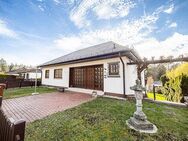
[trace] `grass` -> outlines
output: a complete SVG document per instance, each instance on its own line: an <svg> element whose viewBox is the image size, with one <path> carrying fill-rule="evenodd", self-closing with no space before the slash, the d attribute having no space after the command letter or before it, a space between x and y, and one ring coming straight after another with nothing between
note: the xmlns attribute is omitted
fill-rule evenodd
<svg viewBox="0 0 188 141"><path fill-rule="evenodd" d="M156 93L156 100L158 100L162 101L166 100L165 96L164 96L161 94ZM153 99L154 99L154 94L152 93L147 93L147 97Z"/></svg>
<svg viewBox="0 0 188 141"><path fill-rule="evenodd" d="M74 108L61 112L52 115L48 117L41 120L36 121L27 125L26 130L26 141L181 141L188 141L188 135L187 133L188 129L188 110L185 108L177 108L164 105L155 104L155 103L144 102L144 111L148 117L151 122L155 123L158 128L158 133L154 134L142 134L128 128L126 124L126 120L131 116L135 110L135 102L131 101L121 101L112 99L104 98L97 98L97 99Z"/></svg>
<svg viewBox="0 0 188 141"><path fill-rule="evenodd" d="M27 96L31 95L34 91L34 87L30 88L32 87L24 87L20 88L12 88L5 90L4 91L3 98L6 99L15 98L20 97ZM37 87L37 92L39 92L39 94L48 93L56 91L56 90L55 88L43 87Z"/></svg>

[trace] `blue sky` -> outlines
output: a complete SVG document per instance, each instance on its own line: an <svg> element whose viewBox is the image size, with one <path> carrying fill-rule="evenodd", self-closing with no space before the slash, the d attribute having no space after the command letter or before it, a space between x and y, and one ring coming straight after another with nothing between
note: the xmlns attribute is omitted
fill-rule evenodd
<svg viewBox="0 0 188 141"><path fill-rule="evenodd" d="M2 57L8 61L8 63L20 63L30 65L37 65L76 50L112 40L113 41L123 45L129 45L137 50L141 56L151 58L151 56L155 56L156 58L162 55L167 56L172 55L177 56L183 54L188 56L188 13L188 0L171 0L167 1L161 0L66 0L0 0L0 58Z"/></svg>

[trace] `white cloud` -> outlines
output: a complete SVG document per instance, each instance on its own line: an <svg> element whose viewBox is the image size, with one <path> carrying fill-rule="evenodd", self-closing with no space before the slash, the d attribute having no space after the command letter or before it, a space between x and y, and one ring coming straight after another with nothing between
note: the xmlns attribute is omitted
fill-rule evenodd
<svg viewBox="0 0 188 141"><path fill-rule="evenodd" d="M84 26L89 26L90 24L90 23L86 18L87 13L88 9L90 9L92 6L96 1L97 0L83 0L79 6L74 8L71 12L70 14L70 18L74 23L74 24L80 28Z"/></svg>
<svg viewBox="0 0 188 141"><path fill-rule="evenodd" d="M167 27L172 28L178 27L177 26L177 24L178 23L174 22L172 23Z"/></svg>
<svg viewBox="0 0 188 141"><path fill-rule="evenodd" d="M105 19L116 18L123 17L128 15L131 8L133 8L136 4L131 1L123 2L125 1L119 0L115 0L107 1L109 0L105 1L104 1L96 5L93 9L93 10L99 19Z"/></svg>
<svg viewBox="0 0 188 141"><path fill-rule="evenodd" d="M115 27L92 31L86 32L84 32L80 34L72 36L63 36L59 38L54 41L57 47L62 49L67 52L66 53L77 50L81 48L86 47L97 44L112 40L113 41L123 45L129 45L133 44L138 51L141 56L149 57L154 56L158 57L164 55L164 56L175 55L179 55L188 52L188 35L183 35L178 33L174 33L173 36L170 37L163 41L159 41L155 38L150 37L149 34L154 31L155 27L154 25L159 18L159 14L164 11L165 8L166 7L162 6L158 8L150 15L144 16L139 19L132 21L130 21L126 20L121 23ZM170 26L174 27L178 25L174 23Z"/></svg>
<svg viewBox="0 0 188 141"><path fill-rule="evenodd" d="M74 7L70 14L70 18L74 23L74 24L80 28L85 27L90 25L91 23L87 16L89 12L94 12L94 14L99 18L97 19L102 19L117 18L126 16L129 14L129 10L135 6L135 5L136 4L129 0L126 1L122 0L83 0L79 5Z"/></svg>
<svg viewBox="0 0 188 141"><path fill-rule="evenodd" d="M175 56L179 56L179 55L188 53L188 35L184 35L179 33L174 33L173 35L162 41L159 41L155 38L150 38L142 36L142 34L131 34L134 36L126 36L129 32L130 31L125 31L125 29L115 28L117 29L109 30L103 30L87 33L89 32L80 35L76 37L77 36L67 37L63 37L56 40L55 41L57 47L63 49L65 54L86 47L90 46L109 41L113 41L120 44L125 45L133 45L134 47L142 57L145 57L150 58L154 55L157 59L161 56L166 56L166 57L171 55Z"/></svg>
<svg viewBox="0 0 188 141"><path fill-rule="evenodd" d="M19 64L27 64L26 61L26 60L25 60L21 57L17 56L19 55L13 54L6 54L8 53L4 54L6 53L1 53L1 57L0 58L1 58L5 59L8 64L13 63L18 63L19 61ZM27 61L28 61L29 60L27 60ZM24 63L24 61L25 61L25 62Z"/></svg>
<svg viewBox="0 0 188 141"><path fill-rule="evenodd" d="M143 42L139 44L136 44L135 47L141 55L142 57L146 57L150 58L152 56L156 56L154 57L159 58L161 56L166 56L166 57L171 55L175 56L179 56L179 55L188 53L188 35L184 35L179 33L174 33L174 34L163 41L159 41L154 38L151 38L143 40Z"/></svg>
<svg viewBox="0 0 188 141"><path fill-rule="evenodd" d="M79 49L85 47L104 42L109 41L111 40L121 44L132 44L136 42L139 42L150 33L153 31L153 23L155 23L158 18L156 15L156 13L153 14L148 16L145 16L137 20L133 21L127 21L127 20L121 23L117 26L112 28L106 29L97 30L93 31L85 32L82 33L77 36L73 35L74 36L64 36L59 38L54 41L57 47L62 49L68 52L74 51Z"/></svg>
<svg viewBox="0 0 188 141"><path fill-rule="evenodd" d="M174 9L174 5L170 5L170 7L164 10L165 13L170 14L172 13Z"/></svg>
<svg viewBox="0 0 188 141"><path fill-rule="evenodd" d="M57 47L62 48L67 51L69 51L67 52L75 50L82 45L81 40L77 37L71 36L73 37L63 37L54 41L54 43L55 43Z"/></svg>
<svg viewBox="0 0 188 141"><path fill-rule="evenodd" d="M176 32L177 33L175 33L170 37L166 39L167 40L161 42L162 46L168 48L171 53L176 53L174 54L179 53L184 53L188 52L188 35L184 35Z"/></svg>
<svg viewBox="0 0 188 141"><path fill-rule="evenodd" d="M41 5L38 5L38 7L43 13L44 9Z"/></svg>
<svg viewBox="0 0 188 141"><path fill-rule="evenodd" d="M60 0L53 0L56 4L60 4Z"/></svg>
<svg viewBox="0 0 188 141"><path fill-rule="evenodd" d="M13 43L15 44L8 45L6 46L7 50L8 48L11 50L8 54L7 51L2 50L0 54L0 58L4 58L9 64L12 63L22 64L29 65L33 65L33 66L41 64L49 60L51 60L57 57L57 56L61 56L63 54L58 49L53 47L52 44L47 41L43 40L42 43L40 39L37 43L35 40L30 40L24 41L26 40L20 41L21 40L17 40ZM4 46L0 44L0 48L2 48ZM44 48L45 46L45 50Z"/></svg>
<svg viewBox="0 0 188 141"><path fill-rule="evenodd" d="M17 35L14 31L9 28L8 27L5 21L4 21L0 19L0 36L3 36L12 38L16 38L17 36Z"/></svg>

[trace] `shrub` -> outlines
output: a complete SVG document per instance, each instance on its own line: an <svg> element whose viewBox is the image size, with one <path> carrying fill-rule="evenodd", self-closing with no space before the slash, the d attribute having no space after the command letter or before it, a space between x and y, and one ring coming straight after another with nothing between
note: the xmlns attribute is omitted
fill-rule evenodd
<svg viewBox="0 0 188 141"><path fill-rule="evenodd" d="M182 75L182 80L181 85L182 93L184 96L188 96L188 76L186 75Z"/></svg>
<svg viewBox="0 0 188 141"><path fill-rule="evenodd" d="M4 74L0 74L0 79L15 78L16 78L16 76Z"/></svg>
<svg viewBox="0 0 188 141"><path fill-rule="evenodd" d="M165 73L164 75L162 75L160 79L162 83L163 87L168 80L169 82L169 80L166 75Z"/></svg>
<svg viewBox="0 0 188 141"><path fill-rule="evenodd" d="M162 92L165 96L168 101L179 102L180 102L183 97L181 85L182 80L182 76L178 76L178 77L173 78L175 79L170 78L172 79L168 79L170 80L166 82L162 89Z"/></svg>
<svg viewBox="0 0 188 141"><path fill-rule="evenodd" d="M163 83L162 91L165 96L166 96L167 100L177 102L184 102L183 97L183 96L188 95L188 63L184 63L179 66L178 67L166 72L166 75L163 75L161 78L161 80Z"/></svg>

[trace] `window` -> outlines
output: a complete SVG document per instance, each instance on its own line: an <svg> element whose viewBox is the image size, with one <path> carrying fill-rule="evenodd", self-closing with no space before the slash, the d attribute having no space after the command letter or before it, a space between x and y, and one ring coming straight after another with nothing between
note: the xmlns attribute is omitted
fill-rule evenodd
<svg viewBox="0 0 188 141"><path fill-rule="evenodd" d="M54 78L62 78L62 69L55 69L54 72Z"/></svg>
<svg viewBox="0 0 188 141"><path fill-rule="evenodd" d="M45 70L45 78L49 78L49 70Z"/></svg>
<svg viewBox="0 0 188 141"><path fill-rule="evenodd" d="M109 76L119 76L119 62L115 62L113 63L109 63Z"/></svg>
<svg viewBox="0 0 188 141"><path fill-rule="evenodd" d="M26 74L26 79L29 79L29 73Z"/></svg>

